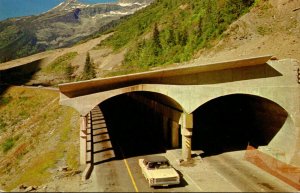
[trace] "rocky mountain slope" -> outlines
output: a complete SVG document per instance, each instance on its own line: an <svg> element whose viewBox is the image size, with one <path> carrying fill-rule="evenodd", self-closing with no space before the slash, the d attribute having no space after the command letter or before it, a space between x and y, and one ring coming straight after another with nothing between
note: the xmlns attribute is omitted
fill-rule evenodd
<svg viewBox="0 0 300 193"><path fill-rule="evenodd" d="M40 15L9 19L0 22L0 62L2 62L36 53L50 49L70 46L85 38L108 29L112 26L122 17L129 15L142 8L143 8L153 1L149 0L139 0L114 3L104 4L84 4L80 3L76 0L67 0L47 12Z"/></svg>
<svg viewBox="0 0 300 193"><path fill-rule="evenodd" d="M215 42L213 47L200 50L189 63L199 63L233 59L245 57L254 57L260 55L272 55L278 59L292 58L300 61L300 0L274 0L270 1L264 0L266 1L261 1L254 6L249 13L245 15L233 23L223 34L223 38Z"/></svg>

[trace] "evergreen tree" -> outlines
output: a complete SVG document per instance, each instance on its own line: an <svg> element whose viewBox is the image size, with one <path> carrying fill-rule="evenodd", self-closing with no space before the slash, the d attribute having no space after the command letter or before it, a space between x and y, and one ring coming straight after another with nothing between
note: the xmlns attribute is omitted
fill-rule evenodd
<svg viewBox="0 0 300 193"><path fill-rule="evenodd" d="M89 52L87 54L84 68L83 77L84 80L92 79L96 77L96 73L94 68L92 60L91 60Z"/></svg>
<svg viewBox="0 0 300 193"><path fill-rule="evenodd" d="M188 39L188 32L186 28L185 28L182 33L181 37L181 41L180 42L181 46L183 46L187 45Z"/></svg>
<svg viewBox="0 0 300 193"><path fill-rule="evenodd" d="M176 45L176 40L173 28L171 26L169 30L169 35L167 41L168 45L171 47L175 45Z"/></svg>
<svg viewBox="0 0 300 193"><path fill-rule="evenodd" d="M159 32L160 33L158 29L157 23L155 23L153 33L153 38L154 48L153 46L154 51L154 55L157 56L160 54L162 47L159 36Z"/></svg>
<svg viewBox="0 0 300 193"><path fill-rule="evenodd" d="M203 21L202 17L200 17L198 23L198 37L202 37L201 36L203 32L202 29Z"/></svg>

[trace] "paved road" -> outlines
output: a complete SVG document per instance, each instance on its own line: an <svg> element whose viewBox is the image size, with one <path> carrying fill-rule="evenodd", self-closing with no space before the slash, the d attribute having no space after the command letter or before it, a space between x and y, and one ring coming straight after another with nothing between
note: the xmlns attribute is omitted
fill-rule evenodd
<svg viewBox="0 0 300 193"><path fill-rule="evenodd" d="M298 191L279 179L262 170L256 166L251 163L247 161L243 158L245 151L237 151L235 152L230 152L222 154L215 156L207 157L206 160L210 165L218 174L222 176L230 183L237 188L243 192L293 192Z"/></svg>
<svg viewBox="0 0 300 193"><path fill-rule="evenodd" d="M147 182L141 172L139 167L137 163L139 157L132 158L121 160L115 160L95 167L95 170L94 170L97 181L97 191L114 192L150 192L154 191L159 192L186 192L197 191L196 187L192 185L188 185L184 179L181 180L181 184L176 186L150 188Z"/></svg>
<svg viewBox="0 0 300 193"><path fill-rule="evenodd" d="M0 83L0 88L6 89L10 87L19 87L24 88L37 89L48 90L59 91L59 88L54 87L50 87L46 86L48 87L42 86L32 86L22 85L18 85L4 84Z"/></svg>

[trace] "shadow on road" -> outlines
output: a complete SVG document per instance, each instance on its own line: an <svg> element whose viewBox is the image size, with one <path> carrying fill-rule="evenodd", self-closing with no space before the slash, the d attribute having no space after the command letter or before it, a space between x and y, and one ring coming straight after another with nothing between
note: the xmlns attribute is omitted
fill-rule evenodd
<svg viewBox="0 0 300 193"><path fill-rule="evenodd" d="M111 143L110 135L109 135L105 120L103 115L99 107L95 107L91 112L89 116L88 129L87 128L88 133L88 137L89 137L87 141L88 151L88 163L90 163L94 165L99 165L116 159L115 151L114 150Z"/></svg>

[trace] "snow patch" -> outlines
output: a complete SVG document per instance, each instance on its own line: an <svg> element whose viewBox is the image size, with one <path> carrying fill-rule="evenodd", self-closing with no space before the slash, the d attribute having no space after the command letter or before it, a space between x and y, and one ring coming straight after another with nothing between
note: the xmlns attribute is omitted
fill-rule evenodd
<svg viewBox="0 0 300 193"><path fill-rule="evenodd" d="M119 3L117 4L123 7L129 7L135 5L141 6L143 4L137 2L133 3Z"/></svg>
<svg viewBox="0 0 300 193"><path fill-rule="evenodd" d="M45 13L49 12L58 8L64 4L64 2L63 2L58 5L47 11L42 13L42 14Z"/></svg>
<svg viewBox="0 0 300 193"><path fill-rule="evenodd" d="M115 11L110 11L109 14L112 15L124 15L133 14L131 12L127 12Z"/></svg>
<svg viewBox="0 0 300 193"><path fill-rule="evenodd" d="M63 2L53 8L51 9L54 9L59 7L65 2Z"/></svg>

